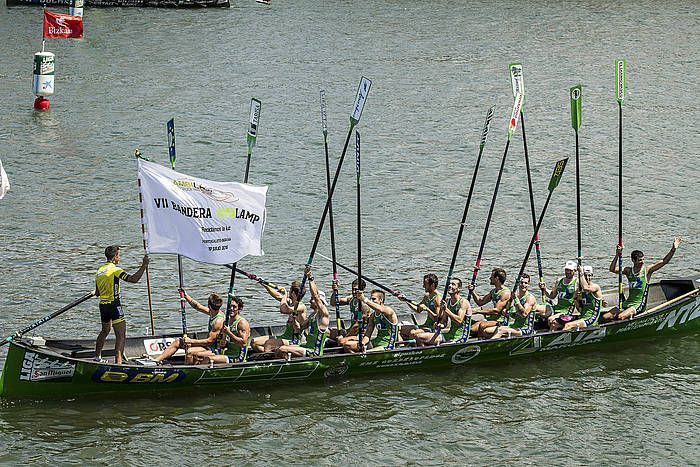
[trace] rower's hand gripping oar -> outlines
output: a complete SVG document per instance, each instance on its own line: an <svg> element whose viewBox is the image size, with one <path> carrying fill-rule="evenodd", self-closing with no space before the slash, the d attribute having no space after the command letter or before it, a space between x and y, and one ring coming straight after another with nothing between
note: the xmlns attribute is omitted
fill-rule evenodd
<svg viewBox="0 0 700 467"><path fill-rule="evenodd" d="M456 260L459 249L464 228L476 180L481 159L486 143L491 121L495 110L495 105L488 109L481 134L479 150L471 181L471 182L460 225L458 234L451 260L442 297L442 302L446 299Z"/></svg>
<svg viewBox="0 0 700 467"><path fill-rule="evenodd" d="M521 267L516 278L515 284L511 292L511 301L516 299L516 294L520 279L522 277L538 233L539 231L550 201L555 188L558 186L568 161L568 157L557 162L553 171L548 187L549 192L538 221L537 222Z"/></svg>
<svg viewBox="0 0 700 467"><path fill-rule="evenodd" d="M372 82L367 77L362 77L357 92L350 118L350 126L332 183L328 193L322 216L318 226L315 238L305 268L309 268L312 264L326 217L330 206L337 182L347 150L352 132L355 127L359 122ZM295 307L295 312L303 296L307 279L306 275L303 275L300 287L300 294L299 301Z"/></svg>
<svg viewBox="0 0 700 467"><path fill-rule="evenodd" d="M623 226L623 213L622 209L623 197L623 139L622 135L623 129L623 119L622 106L624 98L626 94L626 61L622 59L615 60L616 88L616 98L618 103L619 115L619 123L618 180L618 276L618 286L619 308L622 309L622 302L624 301L623 288L623 272L622 262L623 236L622 232Z"/></svg>
<svg viewBox="0 0 700 467"><path fill-rule="evenodd" d="M508 126L507 137L507 141L501 163L486 222L479 250L473 271L470 285L475 286L477 276L481 265L481 261L487 236L497 197L499 187L504 169L505 164L510 143L513 135L517 127L517 123L519 116L523 100L523 94L517 94L515 98ZM468 299L471 299L474 291L470 289Z"/></svg>
<svg viewBox="0 0 700 467"><path fill-rule="evenodd" d="M575 137L576 189L577 232L577 269L578 273L577 288L581 291L581 275L580 268L582 264L582 237L581 216L580 193L580 174L579 141L579 132L582 121L582 85L578 85L570 88L570 97L571 117L572 127L575 132Z"/></svg>
<svg viewBox="0 0 700 467"><path fill-rule="evenodd" d="M523 67L521 63L514 63L509 65L511 79L513 98L519 93L523 95L523 104L520 109L521 131L522 131L524 155L528 185L531 215L533 230L535 230L537 222L534 201L534 193L532 183L532 179L530 167L525 127L524 110L525 97ZM539 282L543 282L544 280L540 244L539 233L536 234L535 241L535 248L536 252ZM543 303L545 301L544 292L541 291Z"/></svg>
<svg viewBox="0 0 700 467"><path fill-rule="evenodd" d="M22 336L28 332L40 326L63 313L95 296L94 291L91 291L73 302L50 314L33 322L33 323L9 336L0 341L0 347Z"/></svg>
<svg viewBox="0 0 700 467"><path fill-rule="evenodd" d="M181 317L183 337L183 343L187 336L186 303L184 288L184 284L182 262L182 257L178 253L177 257L179 285L178 290L180 298ZM176 153L176 143L174 123L174 119L170 119L167 123L168 147L171 166L173 170L175 169Z"/></svg>
<svg viewBox="0 0 700 467"><path fill-rule="evenodd" d="M249 175L249 171L253 149L255 146L257 137L261 107L261 102L255 98L251 98L249 126L246 136L247 146L247 158L244 179L244 183L248 183ZM225 323L228 325L230 317L230 308L231 302L234 296L235 277L236 267L237 263L234 263L231 272L227 299Z"/></svg>
<svg viewBox="0 0 700 467"><path fill-rule="evenodd" d="M342 324L340 313L337 267L335 263L336 256L334 223L332 201L329 205L329 222L331 246L331 250L333 261L333 276L332 280L334 289L333 292L333 298L335 305L337 329L340 333ZM320 90L320 106L322 126L322 130L324 141L325 162L327 187L329 193L331 186L330 171L330 165L327 134L328 136L327 125L327 106L325 90Z"/></svg>

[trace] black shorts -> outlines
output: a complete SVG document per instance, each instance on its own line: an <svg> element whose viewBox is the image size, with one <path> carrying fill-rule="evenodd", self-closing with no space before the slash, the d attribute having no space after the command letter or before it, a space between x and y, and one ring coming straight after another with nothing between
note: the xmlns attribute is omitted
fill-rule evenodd
<svg viewBox="0 0 700 467"><path fill-rule="evenodd" d="M102 323L112 322L112 324L116 324L120 322L124 321L124 315L122 307L118 301L114 301L114 302L106 304L99 304L101 319Z"/></svg>

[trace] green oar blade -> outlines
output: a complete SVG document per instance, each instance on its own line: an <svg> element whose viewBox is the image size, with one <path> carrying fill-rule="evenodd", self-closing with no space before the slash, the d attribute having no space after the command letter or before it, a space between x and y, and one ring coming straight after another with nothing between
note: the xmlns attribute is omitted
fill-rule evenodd
<svg viewBox="0 0 700 467"><path fill-rule="evenodd" d="M581 126L582 112L582 85L578 85L571 88L570 89L571 117L573 129L578 132Z"/></svg>
<svg viewBox="0 0 700 467"><path fill-rule="evenodd" d="M372 82L371 80L363 76L361 79L353 106L353 109L350 117L351 125L353 127L359 123L361 116Z"/></svg>
<svg viewBox="0 0 700 467"><path fill-rule="evenodd" d="M619 59L615 61L615 68L616 90L616 98L620 106L623 102L624 98L626 94L626 61L623 59Z"/></svg>
<svg viewBox="0 0 700 467"><path fill-rule="evenodd" d="M252 98L250 108L250 122L249 127L246 138L248 147L248 152L251 153L256 143L261 107L261 103L258 99Z"/></svg>
<svg viewBox="0 0 700 467"><path fill-rule="evenodd" d="M569 158L564 158L566 159L559 160L556 164L552 175L549 183L548 190L551 192L557 187L560 181Z"/></svg>

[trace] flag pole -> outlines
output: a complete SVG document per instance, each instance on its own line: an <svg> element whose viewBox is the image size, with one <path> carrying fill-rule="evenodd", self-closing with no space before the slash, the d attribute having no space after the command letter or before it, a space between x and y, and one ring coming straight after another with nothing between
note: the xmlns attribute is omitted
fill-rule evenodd
<svg viewBox="0 0 700 467"><path fill-rule="evenodd" d="M137 177L139 192L140 213L141 219L141 227L143 246L145 254L147 255L148 251L145 228L145 222L144 205L141 187L141 179ZM154 317L152 303L152 297L150 281L149 266L146 266L146 277L149 311L151 326L151 335L154 336L155 332ZM139 149L135 149L134 156L138 159L142 157Z"/></svg>

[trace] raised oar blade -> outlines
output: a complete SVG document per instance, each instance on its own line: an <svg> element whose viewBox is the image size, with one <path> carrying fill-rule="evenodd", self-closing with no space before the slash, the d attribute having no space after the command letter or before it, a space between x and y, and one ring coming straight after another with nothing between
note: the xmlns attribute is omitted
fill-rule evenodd
<svg viewBox="0 0 700 467"><path fill-rule="evenodd" d="M480 146L472 178L471 183L460 224L459 230L445 284L442 299L445 300L447 296L449 284L450 283L456 262L456 258L458 253L465 224L477 176L481 158L487 139L491 121L495 110L495 105L488 109L481 135Z"/></svg>
<svg viewBox="0 0 700 467"><path fill-rule="evenodd" d="M623 59L619 59L615 61L615 69L616 91L616 99L621 106L626 94L626 61Z"/></svg>
<svg viewBox="0 0 700 467"><path fill-rule="evenodd" d="M336 170L334 177L329 190L323 213L320 220L312 247L306 264L307 268L311 266L320 238L324 223L332 202L332 198L347 150L352 132L359 121L371 86L371 82L368 78L362 77L358 89L350 118L350 126ZM307 278L305 274L302 278L300 289L302 296Z"/></svg>
<svg viewBox="0 0 700 467"><path fill-rule="evenodd" d="M582 116L582 85L578 85L571 88L570 89L571 120L573 129L578 133L581 126Z"/></svg>
<svg viewBox="0 0 700 467"><path fill-rule="evenodd" d="M517 124L522 106L523 102L524 96L523 94L517 94L514 99L514 104L512 110L508 128L508 141L510 141L517 127Z"/></svg>
<svg viewBox="0 0 700 467"><path fill-rule="evenodd" d="M172 167L174 167L176 159L175 138L174 118L171 118L167 123L167 127L168 145L170 162Z"/></svg>
<svg viewBox="0 0 700 467"><path fill-rule="evenodd" d="M250 122L248 131L246 137L248 148L248 153L251 153L256 143L261 107L261 103L258 99L252 98L250 108Z"/></svg>
<svg viewBox="0 0 700 467"><path fill-rule="evenodd" d="M518 63L514 63L509 65L510 77L511 75L512 93L514 98L519 94L523 95L523 106L525 93L524 88L523 69L522 64Z"/></svg>
<svg viewBox="0 0 700 467"><path fill-rule="evenodd" d="M556 164L548 186L548 191L551 192L557 187L562 177L565 168L568 161L568 157L557 162Z"/></svg>
<svg viewBox="0 0 700 467"><path fill-rule="evenodd" d="M363 76L360 82L355 100L352 113L350 117L351 125L354 126L358 124L371 86L372 82L371 80Z"/></svg>
<svg viewBox="0 0 700 467"><path fill-rule="evenodd" d="M484 124L481 135L480 144L480 150L483 150L486 144L491 122L495 111L495 104L487 111L487 113Z"/></svg>
<svg viewBox="0 0 700 467"><path fill-rule="evenodd" d="M325 90L321 89L320 92L320 107L321 111L322 129L323 134L325 139L327 136L327 104Z"/></svg>

